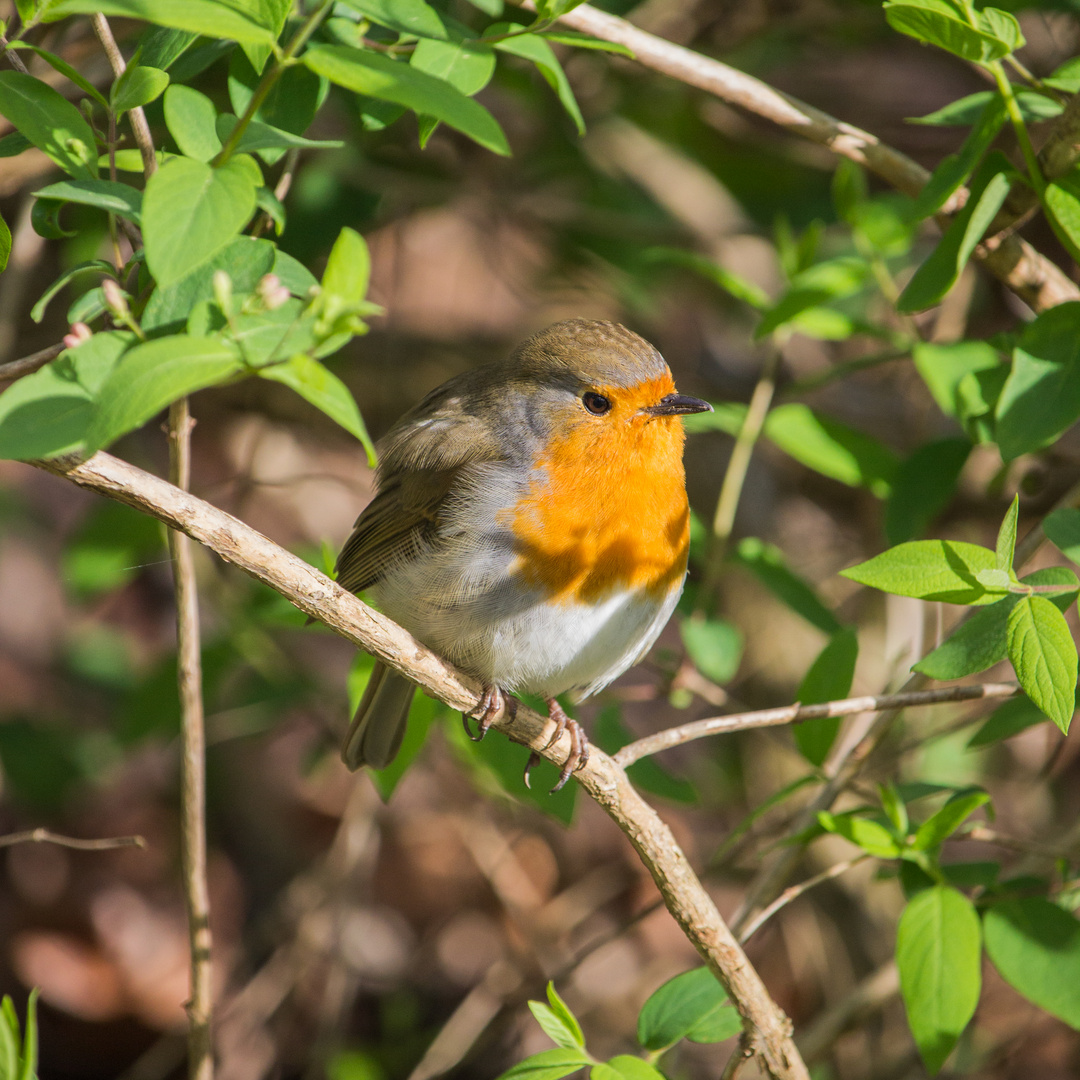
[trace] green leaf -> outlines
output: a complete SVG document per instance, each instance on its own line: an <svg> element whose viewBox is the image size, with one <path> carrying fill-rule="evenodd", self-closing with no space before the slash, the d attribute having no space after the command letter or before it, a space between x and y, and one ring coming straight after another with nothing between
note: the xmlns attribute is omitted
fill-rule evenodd
<svg viewBox="0 0 1080 1080"><path fill-rule="evenodd" d="M279 249L275 249L272 271L290 291L294 296L303 297L307 296L313 286L318 285L318 281L305 266L296 259Z"/></svg>
<svg viewBox="0 0 1080 1080"><path fill-rule="evenodd" d="M309 69L354 92L401 105L446 123L495 153L509 156L510 148L498 123L484 107L440 79L379 54L338 45L314 45L303 54L302 60Z"/></svg>
<svg viewBox="0 0 1080 1080"><path fill-rule="evenodd" d="M232 281L234 292L240 296L254 291L260 278L271 272L278 273L279 264L289 267L290 280L299 283L293 263L268 240L241 236L233 239L220 251L176 282L164 288L159 286L152 294L143 313L142 326L147 332L185 321L198 301L213 299L213 275L216 270L226 270ZM300 264L296 264L313 283L314 279ZM282 281L291 288L290 281Z"/></svg>
<svg viewBox="0 0 1080 1080"><path fill-rule="evenodd" d="M1049 309L1026 326L1013 352L1013 365L997 404L997 436L1002 456L1008 461L1052 442L1080 416L1080 302L1072 301Z"/></svg>
<svg viewBox="0 0 1080 1080"><path fill-rule="evenodd" d="M303 135L321 106L329 90L329 82L298 64L286 68L276 81L256 111L254 121L294 135ZM234 112L238 117L244 114L260 81L259 77L241 50L234 50L230 59L228 81L229 98ZM283 149L268 148L259 151L260 157L269 164L276 162L284 153Z"/></svg>
<svg viewBox="0 0 1080 1080"><path fill-rule="evenodd" d="M666 1080L662 1073L646 1061L641 1058L631 1055L618 1055L610 1060L606 1065L616 1073L619 1080ZM739 1015L729 1008L728 1013L734 1013L737 1022ZM719 1040L708 1039L703 1041L711 1042Z"/></svg>
<svg viewBox="0 0 1080 1080"><path fill-rule="evenodd" d="M569 1048L557 1047L531 1056L516 1064L499 1076L496 1080L560 1080L581 1068L590 1066L594 1063L583 1051Z"/></svg>
<svg viewBox="0 0 1080 1080"><path fill-rule="evenodd" d="M836 633L817 657L804 677L796 694L796 701L805 704L816 704L844 698L850 693L858 654L858 643L855 631L845 627ZM840 717L823 717L794 724L794 737L799 750L808 761L817 766L822 765L833 743L840 724Z"/></svg>
<svg viewBox="0 0 1080 1080"><path fill-rule="evenodd" d="M271 29L275 40L280 37L293 6L293 0L255 0L253 14L257 14L257 21ZM259 45L242 43L241 50L247 57L254 70L261 74L273 51L268 44Z"/></svg>
<svg viewBox="0 0 1080 1080"><path fill-rule="evenodd" d="M948 156L942 160L917 198L912 213L918 219L926 218L938 212L967 179L996 137L1008 116L1001 95L993 94L979 116L971 132L957 153Z"/></svg>
<svg viewBox="0 0 1080 1080"><path fill-rule="evenodd" d="M60 290L64 288L73 278L90 271L111 275L115 275L115 268L109 263L99 259L95 259L77 265L62 273L45 291L35 304L30 313L32 320L37 323L41 322L48 304Z"/></svg>
<svg viewBox="0 0 1080 1080"><path fill-rule="evenodd" d="M278 148L335 149L342 147L346 144L339 140L311 140L254 120L248 123L235 148L236 153L245 153ZM215 128L218 137L222 143L229 137L238 122L238 118L230 114L222 114L217 117Z"/></svg>
<svg viewBox="0 0 1080 1080"><path fill-rule="evenodd" d="M69 175L81 179L95 179L97 172L96 166L97 152L92 129L77 108L57 91L40 80L17 71L0 71L0 113L24 136Z"/></svg>
<svg viewBox="0 0 1080 1080"><path fill-rule="evenodd" d="M14 1007L9 996L5 995L3 1001L3 1008L0 1012L0 1080L15 1080L18 1074L19 1057L18 1038L18 1022L16 1016L13 1021Z"/></svg>
<svg viewBox="0 0 1080 1080"><path fill-rule="evenodd" d="M169 87L164 96L164 115L169 132L183 154L199 162L208 163L222 150L222 144L216 132L217 111L212 101L205 95L185 85L174 85Z"/></svg>
<svg viewBox="0 0 1080 1080"><path fill-rule="evenodd" d="M941 845L964 821L973 812L990 801L990 795L981 788L958 792L951 797L940 810L920 825L916 833L912 846L916 851L930 851Z"/></svg>
<svg viewBox="0 0 1080 1080"><path fill-rule="evenodd" d="M991 35L1007 46L1010 52L1015 51L1023 47L1026 43L1018 22L1014 15L1009 12L996 8L988 7L978 13L979 21L984 32Z"/></svg>
<svg viewBox="0 0 1080 1080"><path fill-rule="evenodd" d="M593 37L587 34L561 29L543 30L542 37L550 42L574 47L611 52L633 60L635 56L632 50L623 44Z"/></svg>
<svg viewBox="0 0 1080 1080"><path fill-rule="evenodd" d="M893 827L897 836L906 837L909 830L909 820L906 805L899 791L893 783L889 782L888 784L877 784L878 792L882 807Z"/></svg>
<svg viewBox="0 0 1080 1080"><path fill-rule="evenodd" d="M764 434L777 446L796 460L817 472L851 486L865 486L881 498L887 496L898 465L896 456L878 440L830 418L816 413L807 406L799 403L780 405L769 413L764 426Z"/></svg>
<svg viewBox="0 0 1080 1080"><path fill-rule="evenodd" d="M0 215L0 274L6 268L10 255L12 244L12 237L8 226Z"/></svg>
<svg viewBox="0 0 1080 1080"><path fill-rule="evenodd" d="M1022 687L1035 704L1067 735L1075 707L1078 666L1077 650L1067 623L1061 611L1043 596L1022 597L1008 616L1008 655Z"/></svg>
<svg viewBox="0 0 1080 1080"><path fill-rule="evenodd" d="M423 38L418 41L410 59L410 65L433 76L443 79L467 96L472 96L481 90L490 80L495 68L495 55L491 47L474 41L452 42ZM421 117L420 122L420 142L423 147L439 123L433 117Z"/></svg>
<svg viewBox="0 0 1080 1080"><path fill-rule="evenodd" d="M447 33L441 18L433 8L422 0L351 0L351 5L374 22L405 35L414 35L424 38L446 39Z"/></svg>
<svg viewBox="0 0 1080 1080"><path fill-rule="evenodd" d="M716 1017L723 1010L733 1014L738 1025L738 1015L730 1005L726 992L708 967L700 967L677 976L664 983L646 1000L639 1014L637 1028L638 1041L646 1050L659 1051L673 1045L703 1024Z"/></svg>
<svg viewBox="0 0 1080 1080"><path fill-rule="evenodd" d="M484 32L489 36L510 33L514 35L494 43L497 50L528 60L534 64L554 91L566 111L573 121L580 135L585 134L585 124L571 87L563 69L549 43L535 34L512 33L521 28L509 23L497 23Z"/></svg>
<svg viewBox="0 0 1080 1080"><path fill-rule="evenodd" d="M224 382L243 371L243 364L236 346L220 338L181 335L162 338L136 346L127 353L100 389L98 409L86 439L88 450L97 450L110 444L122 435L142 425L174 401L197 390Z"/></svg>
<svg viewBox="0 0 1080 1080"><path fill-rule="evenodd" d="M19 380L0 395L0 458L27 460L52 456L77 450L83 439L93 412L91 395L81 386L66 376L59 366L51 364Z"/></svg>
<svg viewBox="0 0 1080 1080"><path fill-rule="evenodd" d="M1021 597L1014 594L991 604L963 621L945 641L915 665L913 669L932 678L943 680L961 678L988 668L1006 658L1008 645L1007 629L1009 616ZM1065 567L1048 567L1023 577L1020 584L1043 586L1047 585L1080 586L1074 574ZM1071 591L1050 597L1052 603L1063 611L1074 601L1077 592Z"/></svg>
<svg viewBox="0 0 1080 1080"><path fill-rule="evenodd" d="M749 569L777 598L819 630L830 636L837 634L844 628L830 609L826 607L812 587L787 566L782 552L774 545L768 544L756 537L745 537L737 546L732 561Z"/></svg>
<svg viewBox="0 0 1080 1080"><path fill-rule="evenodd" d="M147 264L160 286L164 287L176 282L225 247L250 219L256 208L256 188L261 185L261 173L251 157L235 156L220 168L186 158L175 158L164 165L148 180L143 201L143 230Z"/></svg>
<svg viewBox="0 0 1080 1080"><path fill-rule="evenodd" d="M957 11L946 3L932 4L925 0L917 5L889 0L884 6L887 21L896 30L926 43L932 44L965 60L985 65L1012 52L1009 42L999 37L994 29L985 26L979 31L965 21Z"/></svg>
<svg viewBox="0 0 1080 1080"><path fill-rule="evenodd" d="M323 294L338 297L346 304L354 304L365 298L370 278L370 256L366 243L361 235L353 229L346 227L341 229L328 258L321 285Z"/></svg>
<svg viewBox="0 0 1080 1080"><path fill-rule="evenodd" d="M1074 259L1080 258L1080 174L1074 171L1065 176L1053 180L1046 185L1043 194L1043 201L1051 224L1058 237Z"/></svg>
<svg viewBox="0 0 1080 1080"><path fill-rule="evenodd" d="M105 109L109 109L109 103L96 87L79 72L62 58L47 50L25 41L14 41L8 47L15 49L23 49L31 51L43 59L57 71L62 74L96 101Z"/></svg>
<svg viewBox="0 0 1080 1080"><path fill-rule="evenodd" d="M345 384L317 360L303 353L297 353L284 363L260 368L258 373L261 377L282 383L294 391L356 437L364 447L371 465L375 464L375 450L354 399Z"/></svg>
<svg viewBox="0 0 1080 1080"><path fill-rule="evenodd" d="M199 34L189 31L182 31L167 27L150 27L144 33L140 41L140 59L142 64L166 71L196 40Z"/></svg>
<svg viewBox="0 0 1080 1080"><path fill-rule="evenodd" d="M995 554L988 549L961 541L925 540L903 543L867 561L842 571L842 575L863 584L894 594L958 604L986 604L995 602L999 597L988 593L976 578L978 571L995 567Z"/></svg>
<svg viewBox="0 0 1080 1080"><path fill-rule="evenodd" d="M898 857L901 852L899 843L889 830L878 822L851 814L833 814L827 811L819 811L817 815L818 823L827 831L843 837L861 848L869 854L878 858L889 859Z"/></svg>
<svg viewBox="0 0 1080 1080"><path fill-rule="evenodd" d="M1072 507L1061 507L1050 512L1043 521L1042 526L1046 537L1059 548L1063 554L1073 562L1080 565L1080 510Z"/></svg>
<svg viewBox="0 0 1080 1080"><path fill-rule="evenodd" d="M1048 719L1030 699L1023 695L1007 701L992 713L974 734L967 744L967 749L977 749L1004 740Z"/></svg>
<svg viewBox="0 0 1080 1080"><path fill-rule="evenodd" d="M737 628L724 620L712 619L689 618L681 621L679 626L684 646L698 670L709 679L721 685L731 680L737 671L742 656L743 638Z"/></svg>
<svg viewBox="0 0 1080 1080"><path fill-rule="evenodd" d="M966 126L975 124L988 103L998 96L996 91L979 91L957 100L932 113L920 118L909 118L908 122L921 124L947 126L953 125ZM1038 122L1058 116L1064 110L1061 104L1043 94L1016 87L1014 94L1025 122ZM1048 85L1057 85L1049 77L1042 80ZM1077 85L1070 93L1080 88L1080 80Z"/></svg>
<svg viewBox="0 0 1080 1080"><path fill-rule="evenodd" d="M19 132L12 132L0 138L0 158L5 158L17 156L32 147L33 143Z"/></svg>
<svg viewBox="0 0 1080 1080"><path fill-rule="evenodd" d="M765 312L754 333L755 340L761 340L811 309L835 300L843 299L853 295L863 288L870 276L869 264L861 258L843 256L812 265L793 276L789 288L772 307Z"/></svg>
<svg viewBox="0 0 1080 1080"><path fill-rule="evenodd" d="M1008 511L1000 527L996 542L996 568L1001 571L1011 571L1014 555L1017 530L1019 507L1019 496L1015 495Z"/></svg>
<svg viewBox="0 0 1080 1080"><path fill-rule="evenodd" d="M897 309L906 313L918 312L937 304L950 290L1008 194L1013 173L1012 166L1001 152L995 151L988 155L972 181L970 195L964 207L953 218L934 251L920 266L897 300Z"/></svg>
<svg viewBox="0 0 1080 1080"><path fill-rule="evenodd" d="M27 1005L27 1012L24 1032L22 1069L18 1080L36 1080L37 1076L38 1056L38 1034L36 1006L40 991L38 987L34 987L29 994Z"/></svg>
<svg viewBox="0 0 1080 1080"><path fill-rule="evenodd" d="M544 1003L530 1000L528 1006L535 1019L548 1037L559 1046L567 1048L576 1048L583 1049L583 1043L566 1025L559 1015Z"/></svg>
<svg viewBox="0 0 1080 1080"><path fill-rule="evenodd" d="M964 417L964 404L959 393L959 385L967 374L1003 368L997 351L985 341L965 341L951 344L921 343L914 348L913 357L916 369L924 381L939 406L945 414L959 418Z"/></svg>
<svg viewBox="0 0 1080 1080"><path fill-rule="evenodd" d="M1080 1029L1080 980L1076 977L1080 968L1080 923L1070 914L1055 904L1041 897L1027 897L998 903L988 908L984 916L984 928L987 952L1002 977L1028 999L1074 1028Z"/></svg>
<svg viewBox="0 0 1080 1080"><path fill-rule="evenodd" d="M112 86L110 94L112 108L119 115L133 108L144 106L153 101L164 92L169 83L169 75L164 70L147 66L130 64Z"/></svg>
<svg viewBox="0 0 1080 1080"><path fill-rule="evenodd" d="M42 16L42 22L53 22L73 14L103 14L144 20L162 26L189 31L209 37L228 39L243 43L264 44L272 47L275 42L275 34L232 6L212 0L46 0Z"/></svg>
<svg viewBox="0 0 1080 1080"><path fill-rule="evenodd" d="M896 955L902 994L911 1030L926 1068L932 1075L938 1072L974 1013L981 989L979 920L970 901L955 889L941 884L918 892L906 906L898 926Z"/></svg>
<svg viewBox="0 0 1080 1080"><path fill-rule="evenodd" d="M893 479L891 492L884 511L884 528L889 543L898 544L917 538L926 531L952 499L960 475L972 449L972 443L966 438L948 438L922 445L899 467Z"/></svg>
<svg viewBox="0 0 1080 1080"><path fill-rule="evenodd" d="M553 982L549 981L546 988L546 994L551 1011L561 1024L576 1046L584 1049L585 1041L579 1022L555 989Z"/></svg>
<svg viewBox="0 0 1080 1080"><path fill-rule="evenodd" d="M101 179L87 180L67 180L49 185L33 193L36 198L69 202L92 206L117 214L140 226L141 219L142 192L132 186L119 182Z"/></svg>

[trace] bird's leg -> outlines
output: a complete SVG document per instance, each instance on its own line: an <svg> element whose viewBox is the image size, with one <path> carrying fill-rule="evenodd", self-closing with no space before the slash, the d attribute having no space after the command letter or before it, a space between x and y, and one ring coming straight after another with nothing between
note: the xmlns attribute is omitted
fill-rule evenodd
<svg viewBox="0 0 1080 1080"><path fill-rule="evenodd" d="M472 741L478 742L482 740L504 707L511 721L516 717L518 700L508 694L494 683L485 687L479 703L474 713L478 721L477 734L473 735L469 723L470 714L462 713L462 719L466 733Z"/></svg>
<svg viewBox="0 0 1080 1080"><path fill-rule="evenodd" d="M559 791L566 784L572 773L583 767L589 759L589 743L582 727L572 718L567 715L556 699L550 698L546 700L549 711L549 718L555 721L555 731L544 747L544 751L554 745L566 730L570 734L571 748L556 785L551 789L552 793ZM530 755L525 768L524 779L526 786L530 786L530 772L541 759L540 754L534 751Z"/></svg>

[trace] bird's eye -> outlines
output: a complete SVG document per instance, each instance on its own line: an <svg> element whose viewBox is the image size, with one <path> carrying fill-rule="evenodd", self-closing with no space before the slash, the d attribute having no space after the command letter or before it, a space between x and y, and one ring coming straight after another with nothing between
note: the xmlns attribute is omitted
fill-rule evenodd
<svg viewBox="0 0 1080 1080"><path fill-rule="evenodd" d="M588 411L595 415L602 415L610 411L612 404L610 400L602 395L594 392L586 392L582 398L582 402Z"/></svg>

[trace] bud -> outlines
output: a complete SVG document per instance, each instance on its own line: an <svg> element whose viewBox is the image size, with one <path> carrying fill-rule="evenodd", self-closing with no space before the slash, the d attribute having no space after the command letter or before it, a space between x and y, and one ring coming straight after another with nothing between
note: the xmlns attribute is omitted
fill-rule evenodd
<svg viewBox="0 0 1080 1080"><path fill-rule="evenodd" d="M219 269L214 272L212 280L212 287L215 300L227 316L231 313L233 292L231 277L223 270Z"/></svg>
<svg viewBox="0 0 1080 1080"><path fill-rule="evenodd" d="M79 160L88 165L92 161L96 162L96 156L92 157L89 149L81 139L75 138L70 138L65 141L65 148L69 151Z"/></svg>
<svg viewBox="0 0 1080 1080"><path fill-rule="evenodd" d="M114 320L125 323L129 322L131 317L125 295L117 282L110 278L103 280L101 288L106 305Z"/></svg>
<svg viewBox="0 0 1080 1080"><path fill-rule="evenodd" d="M81 344L91 338L92 332L88 325L82 322L71 323L68 334L64 336L63 341L65 348L70 349L76 348Z"/></svg>
<svg viewBox="0 0 1080 1080"><path fill-rule="evenodd" d="M275 310L287 303L291 295L287 287L282 284L279 277L274 274L267 274L261 278L256 289L257 294L267 310Z"/></svg>

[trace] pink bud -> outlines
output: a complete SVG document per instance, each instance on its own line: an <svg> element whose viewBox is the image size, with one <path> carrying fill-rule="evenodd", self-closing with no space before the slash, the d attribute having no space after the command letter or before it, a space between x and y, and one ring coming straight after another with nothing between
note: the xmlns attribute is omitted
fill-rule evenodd
<svg viewBox="0 0 1080 1080"><path fill-rule="evenodd" d="M291 294L287 287L282 284L279 277L274 274L267 274L261 278L257 287L257 292L267 310L274 310L284 305L290 298Z"/></svg>
<svg viewBox="0 0 1080 1080"><path fill-rule="evenodd" d="M125 313L127 309L125 297L119 285L115 280L108 278L103 281L101 286L106 305L113 314Z"/></svg>
<svg viewBox="0 0 1080 1080"><path fill-rule="evenodd" d="M66 348L73 349L91 338L92 332L88 325L82 322L76 322L70 326L69 333L63 338L63 342Z"/></svg>

